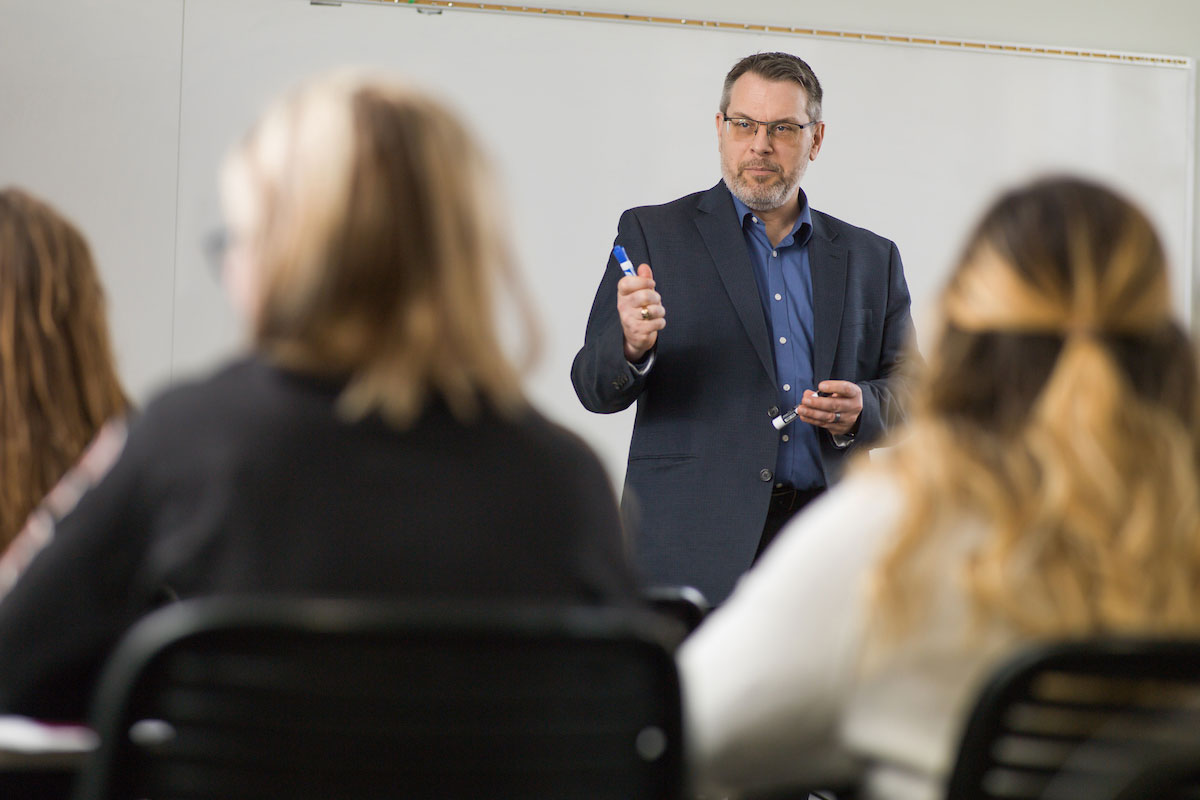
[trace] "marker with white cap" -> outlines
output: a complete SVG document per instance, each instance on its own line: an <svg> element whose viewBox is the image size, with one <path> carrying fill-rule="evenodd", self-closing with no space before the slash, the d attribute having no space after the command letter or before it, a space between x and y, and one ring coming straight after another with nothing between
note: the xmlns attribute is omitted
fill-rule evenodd
<svg viewBox="0 0 1200 800"><path fill-rule="evenodd" d="M798 416L798 410L798 406L772 419L772 424L777 430L781 430L793 422ZM830 393L818 391L816 396L825 397L830 396Z"/></svg>
<svg viewBox="0 0 1200 800"><path fill-rule="evenodd" d="M781 430L785 427L793 422L798 416L797 409L791 409L786 412L772 419L772 424L777 430Z"/></svg>

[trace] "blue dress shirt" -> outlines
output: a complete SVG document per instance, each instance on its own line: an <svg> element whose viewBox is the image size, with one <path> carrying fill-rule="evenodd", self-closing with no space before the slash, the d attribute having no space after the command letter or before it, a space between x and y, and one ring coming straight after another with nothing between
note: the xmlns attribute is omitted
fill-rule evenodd
<svg viewBox="0 0 1200 800"><path fill-rule="evenodd" d="M814 321L812 287L808 248L812 232L811 212L804 192L799 190L800 214L791 232L775 246L770 243L763 221L734 195L733 199L753 266L766 321L771 332L780 412L798 406L804 389L815 389L813 370L813 335ZM825 486L817 428L798 420L780 432L780 442L775 473L775 484L789 484L801 490Z"/></svg>

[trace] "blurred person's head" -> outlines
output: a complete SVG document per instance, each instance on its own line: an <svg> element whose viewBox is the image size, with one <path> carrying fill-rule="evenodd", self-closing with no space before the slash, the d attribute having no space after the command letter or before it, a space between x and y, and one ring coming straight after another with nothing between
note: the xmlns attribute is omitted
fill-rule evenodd
<svg viewBox="0 0 1200 800"><path fill-rule="evenodd" d="M960 578L978 622L998 622L1027 635L1195 629L1200 618L1200 476L1197 467L1197 366L1189 338L1172 317L1164 250L1150 222L1133 204L1103 186L1067 177L1044 179L1004 194L988 210L970 237L941 300L943 323L916 399L910 438L899 445L894 464L913 502L900 534L878 574L877 598L885 623L919 624L922 547L947 546L944 522L954 516L972 518L988 532L966 558Z"/></svg>
<svg viewBox="0 0 1200 800"><path fill-rule="evenodd" d="M20 531L29 515L79 457L105 422L124 413L129 405L115 368L106 318L104 293L86 240L70 222L50 206L18 188L0 189L0 457L0 551Z"/></svg>
<svg viewBox="0 0 1200 800"><path fill-rule="evenodd" d="M289 368L348 381L339 407L352 418L376 411L397 427L407 426L431 398L440 396L461 419L471 419L482 404L507 413L523 405L518 376L504 353L497 335L494 299L497 288L511 292L531 340L530 317L521 299L487 160L462 123L437 102L401 82L349 70L308 83L271 106L227 161L222 174L222 196L231 238L224 271L233 300L250 324L255 347L271 360Z"/></svg>

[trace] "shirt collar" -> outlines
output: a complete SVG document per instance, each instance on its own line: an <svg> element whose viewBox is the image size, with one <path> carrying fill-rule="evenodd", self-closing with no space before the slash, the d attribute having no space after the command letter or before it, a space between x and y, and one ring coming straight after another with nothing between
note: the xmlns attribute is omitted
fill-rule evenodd
<svg viewBox="0 0 1200 800"><path fill-rule="evenodd" d="M803 246L807 244L812 234L812 225L811 210L805 193L801 187L798 191L800 213L791 232L795 242ZM730 192L739 221L745 226L747 217L752 217L756 216L755 212L743 203L737 196Z"/></svg>

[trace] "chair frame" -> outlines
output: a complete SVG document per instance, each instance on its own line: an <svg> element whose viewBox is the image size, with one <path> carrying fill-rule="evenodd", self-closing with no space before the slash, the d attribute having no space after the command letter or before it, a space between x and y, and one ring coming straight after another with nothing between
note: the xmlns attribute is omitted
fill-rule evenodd
<svg viewBox="0 0 1200 800"><path fill-rule="evenodd" d="M129 735L149 702L153 719L166 713L159 701L163 667L179 654L231 636L238 642L284 637L302 642L306 648L338 648L348 641L413 650L412 663L420 664L420 652L437 653L448 647L479 653L479 668L489 670L488 653L525 652L522 648L535 647L537 655L574 652L575 663L603 652L653 682L658 696L635 700L649 730L660 732L663 742L651 736L653 753L641 753L638 777L614 776L639 781L639 797L662 799L683 796L682 702L673 651L679 637L671 625L649 612L608 608L377 601L226 597L184 601L154 612L131 629L110 658L94 697L92 723L102 741L85 766L74 794L75 800L125 800L138 784L142 761L162 757L163 741L134 742ZM393 784L393 790L374 793L373 798L435 796ZM401 758L405 769L425 769L419 758ZM496 783L496 796L518 796ZM629 743L630 753L643 745L640 736ZM523 796L550 796L521 790ZM483 706L481 719L494 712ZM530 752L537 753L537 743L527 745ZM393 661L372 668L386 670ZM447 791L443 796L468 796ZM471 746L451 739L455 746ZM485 707L488 697L477 699Z"/></svg>
<svg viewBox="0 0 1200 800"><path fill-rule="evenodd" d="M1171 709L1159 714L1133 704L1125 705L1115 696L1082 705L1048 702L1037 697L1037 682L1048 675L1109 680L1125 685L1153 682L1184 686L1200 693L1200 640L1126 637L1113 637L1061 641L1031 646L1001 665L991 676L979 694L961 736L958 756L946 789L947 800L982 800L998 796L985 789L988 772L1015 769L1002 755L1005 736L1008 742L1024 737L1059 748L1065 755L1057 765L1050 763L1029 773L1038 772L1051 785L1048 793L1008 795L1012 797L1052 797L1056 781L1063 782L1063 771L1077 767L1080 754L1095 756L1096 738L1056 734L1028 734L1017 729L1018 714L1044 707L1052 711L1094 713L1097 719L1118 719L1122 715L1137 715L1148 724L1181 730L1179 714ZM1117 775L1115 763L1111 786L1119 787L1153 757L1152 752L1129 752L1130 763L1125 775ZM1100 734L1112 734L1116 726L1112 723L1101 723ZM1200 745L1200 727L1196 727L1196 742Z"/></svg>
<svg viewBox="0 0 1200 800"><path fill-rule="evenodd" d="M683 585L648 586L642 593L642 597L653 610L682 624L689 634L699 627L712 609L711 605L700 591L694 587Z"/></svg>

